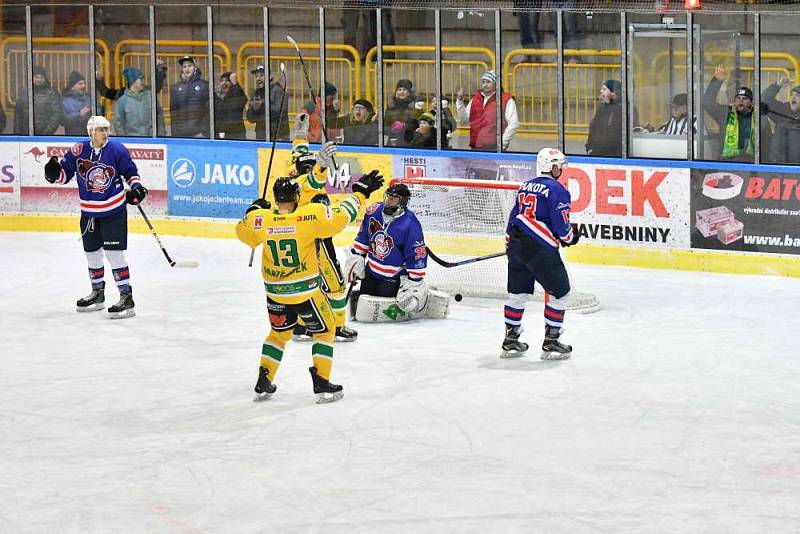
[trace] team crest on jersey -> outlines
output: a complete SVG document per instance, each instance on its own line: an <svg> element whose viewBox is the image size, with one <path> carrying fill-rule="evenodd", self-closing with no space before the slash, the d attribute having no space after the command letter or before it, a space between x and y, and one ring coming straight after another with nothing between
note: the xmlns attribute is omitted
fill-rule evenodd
<svg viewBox="0 0 800 534"><path fill-rule="evenodd" d="M83 149L83 143L78 143L74 144L71 148L71 151L74 156L77 157L80 155Z"/></svg>
<svg viewBox="0 0 800 534"><path fill-rule="evenodd" d="M387 234L382 225L376 219L372 218L369 225L370 245L370 250L372 254L380 260L382 260L390 254L393 249L393 238Z"/></svg>
<svg viewBox="0 0 800 534"><path fill-rule="evenodd" d="M102 163L84 159L77 159L77 165L78 175L86 181L86 189L91 192L101 193L109 188L116 173L113 167Z"/></svg>

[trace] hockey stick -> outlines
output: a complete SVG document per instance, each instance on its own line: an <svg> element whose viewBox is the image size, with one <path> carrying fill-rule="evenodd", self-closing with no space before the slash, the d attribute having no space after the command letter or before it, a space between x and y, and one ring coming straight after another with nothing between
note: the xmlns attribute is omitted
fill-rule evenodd
<svg viewBox="0 0 800 534"><path fill-rule="evenodd" d="M438 264L446 268L451 268L482 261L507 255L505 251L467 259L455 262L448 262L438 257L430 248L426 247L428 255Z"/></svg>
<svg viewBox="0 0 800 534"><path fill-rule="evenodd" d="M268 185L269 183L278 134L282 125L284 105L287 92L286 82L285 67L284 63L279 63L280 70L283 80L284 91L283 92L279 114L279 121L276 129L274 133L270 156L264 186L260 198L262 199L266 198ZM248 267L252 267L254 259L255 248L252 248L250 258L248 263Z"/></svg>
<svg viewBox="0 0 800 534"><path fill-rule="evenodd" d="M295 48L298 55L312 100L313 102L315 100L313 87L311 83L307 68L297 43L291 36L287 34L287 39ZM320 102L320 121L322 126L321 130L321 134L323 142L324 143L328 141L326 131L326 116L327 112L324 102ZM331 155L331 159L334 171L338 171L338 165L333 155Z"/></svg>
<svg viewBox="0 0 800 534"><path fill-rule="evenodd" d="M190 268L196 268L200 264L196 261L185 261L177 262L173 260L169 255L159 237L154 227L145 213L141 206L137 204L137 207L145 222L158 244L166 259L171 267Z"/></svg>

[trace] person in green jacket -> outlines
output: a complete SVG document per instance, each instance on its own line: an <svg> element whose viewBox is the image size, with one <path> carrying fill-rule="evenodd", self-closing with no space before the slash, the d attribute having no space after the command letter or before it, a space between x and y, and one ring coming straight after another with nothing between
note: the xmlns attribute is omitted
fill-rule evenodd
<svg viewBox="0 0 800 534"><path fill-rule="evenodd" d="M152 133L152 90L145 86L143 74L141 70L134 68L127 68L123 72L127 85L127 89L117 101L113 121L114 132L118 136L139 136L150 137ZM165 135L165 128L162 108L157 105L157 135L160 137Z"/></svg>

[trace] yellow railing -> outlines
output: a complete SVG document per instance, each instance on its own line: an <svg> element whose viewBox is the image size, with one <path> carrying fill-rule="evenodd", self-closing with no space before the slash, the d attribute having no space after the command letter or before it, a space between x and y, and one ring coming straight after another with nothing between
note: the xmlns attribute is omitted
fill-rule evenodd
<svg viewBox="0 0 800 534"><path fill-rule="evenodd" d="M355 100L361 96L361 56L354 47L342 44L326 44L326 77L328 82L333 84L337 89L343 112L347 112ZM314 99L315 95L310 95L300 61L292 45L284 42L271 42L270 47L271 53L269 71L278 74L280 63L285 64L288 90L287 95L288 99L287 108L291 115L295 114L305 102ZM251 88L247 91L250 95L255 85L249 82L252 78L251 71L258 65L264 63L263 41L252 41L241 44L237 52L237 73L241 86ZM299 49L313 51L313 54L302 54L314 92L319 89L319 43L298 43Z"/></svg>
<svg viewBox="0 0 800 534"><path fill-rule="evenodd" d="M42 67L47 71L51 86L60 93L66 85L70 72L76 71L87 77L91 77L89 56L88 37L35 37L33 41L33 65ZM0 57L3 63L1 74L3 79L0 83L0 101L5 111L11 111L21 91L27 90L26 69L26 39L22 36L10 36L0 41ZM96 66L107 78L111 71L111 57L107 43L96 38Z"/></svg>

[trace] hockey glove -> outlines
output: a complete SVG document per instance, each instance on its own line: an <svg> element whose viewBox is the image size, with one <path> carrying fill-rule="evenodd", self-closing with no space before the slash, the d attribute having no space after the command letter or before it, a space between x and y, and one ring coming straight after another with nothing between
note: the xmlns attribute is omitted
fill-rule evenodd
<svg viewBox="0 0 800 534"><path fill-rule="evenodd" d="M45 178L49 183L55 183L59 179L62 168L56 156L52 156L47 163L44 168Z"/></svg>
<svg viewBox="0 0 800 534"><path fill-rule="evenodd" d="M129 204L135 205L139 205L144 199L148 195L148 190L144 186L138 185L133 187L133 188L126 192L126 199Z"/></svg>
<svg viewBox="0 0 800 534"><path fill-rule="evenodd" d="M271 208L271 203L263 198L260 198L253 201L246 211L246 214L252 211L260 209L265 209L267 210Z"/></svg>
<svg viewBox="0 0 800 534"><path fill-rule="evenodd" d="M577 224L572 223L572 240L568 243L564 241L559 238L559 242L565 247L573 246L579 242L580 237L580 233Z"/></svg>
<svg viewBox="0 0 800 534"><path fill-rule="evenodd" d="M358 192L363 194L366 199L375 191L381 188L384 182L384 178L380 175L378 170L372 170L371 172L361 177L352 187L354 193Z"/></svg>
<svg viewBox="0 0 800 534"><path fill-rule="evenodd" d="M335 143L331 141L329 141L322 145L321 149L317 152L317 162L321 168L333 168L333 162L334 156L337 150L337 147Z"/></svg>
<svg viewBox="0 0 800 534"><path fill-rule="evenodd" d="M397 304L404 312L415 312L422 311L427 304L428 290L424 280L413 281L407 278L403 277L397 295Z"/></svg>
<svg viewBox="0 0 800 534"><path fill-rule="evenodd" d="M296 117L295 122L295 126L293 139L302 138L304 139L308 137L309 125L309 118L308 114L304 113L299 113Z"/></svg>
<svg viewBox="0 0 800 534"><path fill-rule="evenodd" d="M352 254L347 260L345 264L344 274L348 282L352 282L356 279L365 279L365 257L357 254Z"/></svg>

